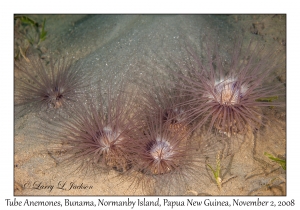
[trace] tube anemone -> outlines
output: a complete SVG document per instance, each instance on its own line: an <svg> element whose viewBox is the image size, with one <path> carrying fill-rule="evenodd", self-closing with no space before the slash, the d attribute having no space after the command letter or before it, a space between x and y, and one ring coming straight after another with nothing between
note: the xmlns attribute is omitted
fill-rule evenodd
<svg viewBox="0 0 300 210"><path fill-rule="evenodd" d="M188 168L190 159L188 157L186 139L181 135L175 135L182 133L172 131L168 129L169 123L164 123L160 120L162 116L157 116L155 119L147 121L147 126L143 132L141 129L140 133L136 133L135 140L135 147L132 148L134 156L134 170L137 174L130 174L130 178L134 177L132 186L135 188L142 186L144 193L156 194L160 194L161 190L168 191L170 190L170 186L164 182L172 183L174 180L172 176L173 175L181 173L184 167ZM156 182L160 182L164 187L159 186ZM153 190L157 191L159 192L153 192ZM170 192L166 192L168 195Z"/></svg>
<svg viewBox="0 0 300 210"><path fill-rule="evenodd" d="M19 114L26 114L31 111L42 112L53 110L60 110L63 108L67 109L75 104L80 98L84 92L86 86L85 79L87 79L88 72L84 72L82 66L82 62L75 62L70 59L65 59L54 61L52 58L48 64L39 58L31 58L29 63L25 63L15 62L15 101L16 107L20 107L20 111Z"/></svg>
<svg viewBox="0 0 300 210"><path fill-rule="evenodd" d="M183 195L190 189L197 186L205 179L205 158L214 155L215 151L221 148L218 144L212 145L210 140L206 138L196 138L192 136L190 127L183 121L175 124L173 120L164 120L165 109L160 108L154 115L153 112L149 115L145 113L142 114L145 118L143 125L134 131L131 147L133 168L128 174L121 178L123 183L130 182L130 186L131 194L135 193L135 190L142 189L142 193L153 195ZM141 109L144 111L147 109Z"/></svg>
<svg viewBox="0 0 300 210"><path fill-rule="evenodd" d="M133 129L133 125L130 121L130 116L133 109L130 98L127 94L120 94L121 91L113 91L110 89L106 92L101 92L99 99L90 100L85 103L81 103L75 106L74 110L69 114L73 117L59 121L51 122L55 129L50 134L48 131L48 137L53 138L52 134L54 133L61 147L54 148L54 151L60 151L60 155L57 157L63 165L73 165L74 163L78 165L75 172L84 171L88 172L89 170L93 171L97 169L108 170L112 169L123 172L131 168L130 155L130 143L131 141L130 130Z"/></svg>
<svg viewBox="0 0 300 210"><path fill-rule="evenodd" d="M250 131L252 132L264 124L264 119L266 119L261 110L262 107L275 106L281 106L284 104L275 100L264 101L264 99L281 97L284 86L278 83L273 75L275 69L278 68L277 61L279 57L279 53L275 51L266 51L257 44L250 43L244 52L243 47L241 39L239 39L233 49L230 62L226 64L226 59L222 57L216 46L207 41L205 49L205 59L200 58L190 47L186 47L193 65L185 65L185 70L189 71L188 74L177 73L178 78L181 82L181 86L177 88L192 98L181 104L190 107L186 114L190 121L197 121L197 128L208 124L210 131L213 127L218 132L226 135L230 137L239 134L243 135Z"/></svg>
<svg viewBox="0 0 300 210"><path fill-rule="evenodd" d="M147 129L143 135L138 137L139 141L136 152L137 155L140 159L138 165L139 170L147 174L165 174L174 171L180 164L187 154L185 150L187 142L184 133L181 133L181 130L176 130L172 129L171 121L162 122L160 119L162 119L162 115L156 117L155 121L149 120L147 127Z"/></svg>

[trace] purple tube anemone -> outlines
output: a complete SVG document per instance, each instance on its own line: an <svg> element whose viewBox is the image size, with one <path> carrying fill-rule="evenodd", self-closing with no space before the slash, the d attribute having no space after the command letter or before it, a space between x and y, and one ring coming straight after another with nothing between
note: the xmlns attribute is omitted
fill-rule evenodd
<svg viewBox="0 0 300 210"><path fill-rule="evenodd" d="M191 63L188 65L181 65L187 73L176 73L180 84L177 88L191 98L181 104L190 108L185 112L190 122L197 121L196 128L208 125L208 130L214 129L218 132L226 135L229 137L238 134L245 135L248 131L252 132L264 124L265 117L262 112L261 108L266 107L282 106L284 103L274 99L283 96L284 85L275 80L274 71L279 65L277 63L280 54L276 51L267 51L258 44L250 42L244 51L241 39L238 39L233 49L229 63L223 58L215 45L208 41L203 49L205 51L204 58L200 58L190 47L186 47Z"/></svg>
<svg viewBox="0 0 300 210"><path fill-rule="evenodd" d="M67 165L77 165L74 172L83 172L94 171L98 169L103 170L108 170L113 169L120 172L123 172L131 168L130 148L131 142L130 132L133 128L134 124L130 122L130 116L133 111L132 101L128 95L120 91L110 89L106 92L99 92L99 98L98 96L93 99L88 100L84 103L79 103L71 110L69 119L57 120L51 123L52 132L47 127L46 132L50 140L53 139L60 146L52 148L54 153L60 152L57 158L60 164Z"/></svg>
<svg viewBox="0 0 300 210"><path fill-rule="evenodd" d="M205 180L205 158L214 154L220 147L220 145L212 145L206 137L196 139L184 128L188 128L188 125L180 124L180 127L174 127L173 121L163 121L163 110L161 110L157 116L153 115L147 119L143 129L136 131L133 140L132 148L131 146L133 167L128 175L122 177L122 182L129 182L130 186L129 190L130 194L134 194L136 189L142 189L142 194L157 195L184 195L189 189L196 188Z"/></svg>
<svg viewBox="0 0 300 210"><path fill-rule="evenodd" d="M80 98L84 92L84 90L87 85L86 81L88 73L83 71L82 64L81 62L74 62L70 59L63 59L55 61L52 58L48 64L39 58L32 58L29 63L24 62L15 62L15 101L16 107L20 110L18 114L26 114L31 111L42 112L53 110L59 110L73 106Z"/></svg>

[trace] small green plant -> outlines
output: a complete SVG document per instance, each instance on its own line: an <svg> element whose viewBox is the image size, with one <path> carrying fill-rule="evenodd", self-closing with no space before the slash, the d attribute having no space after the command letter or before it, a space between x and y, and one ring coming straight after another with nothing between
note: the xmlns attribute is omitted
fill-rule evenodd
<svg viewBox="0 0 300 210"><path fill-rule="evenodd" d="M273 101L278 99L278 96L272 96L270 97L265 97L256 99L255 101L260 102L273 102ZM275 107L273 106L268 107L272 109Z"/></svg>
<svg viewBox="0 0 300 210"><path fill-rule="evenodd" d="M32 48L36 49L41 52L40 45L46 38L47 36L47 32L45 29L46 20L44 17L42 25L32 19L26 16L15 16L15 24L14 28L15 32L15 59L19 59L21 55L27 62L28 60L26 54L28 51L28 49Z"/></svg>
<svg viewBox="0 0 300 210"><path fill-rule="evenodd" d="M269 97L259 98L255 100L258 102L273 102L273 101L278 99L278 96L271 96L273 97Z"/></svg>
<svg viewBox="0 0 300 210"><path fill-rule="evenodd" d="M41 29L39 43L45 40L46 39L47 31L45 31L45 23L46 19L44 17L43 23Z"/></svg>
<svg viewBox="0 0 300 210"><path fill-rule="evenodd" d="M222 179L221 179L220 175L221 167L220 154L218 154L216 160L216 169L214 170L211 165L207 164L207 165L213 173L215 179L219 189L221 190Z"/></svg>
<svg viewBox="0 0 300 210"><path fill-rule="evenodd" d="M270 159L276 162L281 165L281 166L285 171L286 169L286 160L285 160L275 157L272 155L266 152L264 152L264 155Z"/></svg>

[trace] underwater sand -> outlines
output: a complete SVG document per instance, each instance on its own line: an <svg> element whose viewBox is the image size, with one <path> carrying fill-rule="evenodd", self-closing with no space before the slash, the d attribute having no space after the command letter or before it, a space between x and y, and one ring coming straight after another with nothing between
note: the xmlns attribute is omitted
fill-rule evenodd
<svg viewBox="0 0 300 210"><path fill-rule="evenodd" d="M233 36L237 30L245 30L245 40L253 39L262 42L268 47L276 46L285 48L285 38L286 23L284 15L224 15L220 16L208 15L71 15L32 15L31 18L39 22L46 18L46 29L48 33L46 40L42 43L44 56L50 56L57 58L62 55L66 55L84 60L87 69L94 71L96 76L98 71L114 74L119 78L138 75L144 79L145 71L160 71L155 66L151 66L153 60L160 58L166 65L171 55L181 56L182 44L186 38L197 49L201 48L200 39L202 34L209 34L225 46L230 45L234 42ZM14 145L14 195L123 195L142 194L141 188L133 192L127 189L128 182L118 186L110 180L118 173L114 171L94 176L81 174L67 175L71 168L64 168L58 167L55 159L47 150L50 144L41 143L42 135L32 129L39 125L39 120L34 113L29 113L15 120ZM221 156L221 177L223 181L221 190L216 184L212 173L208 170L204 172L209 181L200 186L184 190L184 195L286 195L286 173L279 164L273 162L264 155L264 151L280 157L286 157L286 115L285 108L274 108L266 111L266 116L271 119L270 129L263 129L254 135L248 137L236 153ZM64 189L69 189L72 182L78 185L84 184L88 189L79 189L63 190L56 187L65 185ZM285 83L285 69L278 73L281 82ZM209 163L215 167L216 160L210 158ZM95 81L100 78L95 77ZM51 190L50 186L55 186Z"/></svg>

